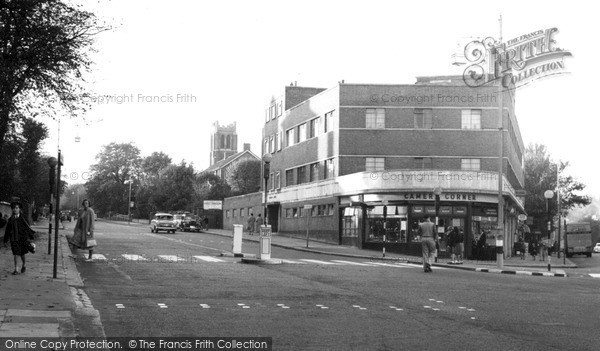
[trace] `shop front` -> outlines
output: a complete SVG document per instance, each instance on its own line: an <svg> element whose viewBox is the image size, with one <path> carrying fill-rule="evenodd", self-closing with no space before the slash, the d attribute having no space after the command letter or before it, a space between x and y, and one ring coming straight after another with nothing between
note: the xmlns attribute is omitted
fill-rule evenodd
<svg viewBox="0 0 600 351"><path fill-rule="evenodd" d="M456 193L435 195L434 193L420 193L370 194L340 197L340 205L345 214L342 231L346 231L345 223L352 223L362 248L380 251L392 252L418 256L421 252L421 238L418 232L419 225L427 214L436 225L440 244L439 257L449 256L448 243L448 234L452 228L456 228L464 235L465 257L472 259L496 259L486 251L492 251L486 241L487 233L497 227L497 197L489 194ZM482 234L484 239L480 241Z"/></svg>

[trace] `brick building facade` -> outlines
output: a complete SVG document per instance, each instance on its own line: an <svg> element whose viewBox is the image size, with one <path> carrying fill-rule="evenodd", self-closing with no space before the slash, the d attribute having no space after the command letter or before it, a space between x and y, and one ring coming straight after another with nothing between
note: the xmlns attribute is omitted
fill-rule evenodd
<svg viewBox="0 0 600 351"><path fill-rule="evenodd" d="M497 225L499 138L499 105L503 106L502 112L505 252L512 247L518 214L523 212L523 201L515 195L524 185L523 160L524 147L514 110L514 92L504 92L500 99L498 86L472 88L464 85L461 76L418 77L415 85L340 84L328 89L287 86L280 97L273 99L266 113L263 134L262 154L271 153L273 157L267 187L268 217L273 230L283 234L305 236L307 223L314 239L375 249L384 247L388 250L407 253L420 252L420 243L416 231L419 220L427 213L438 217L438 232L443 233L451 226L459 227L465 234L467 255L473 255L479 235ZM239 199L226 199L224 209L233 210ZM304 205L312 205L311 210L303 210ZM233 221L224 218L225 227ZM434 188L441 192L437 197Z"/></svg>

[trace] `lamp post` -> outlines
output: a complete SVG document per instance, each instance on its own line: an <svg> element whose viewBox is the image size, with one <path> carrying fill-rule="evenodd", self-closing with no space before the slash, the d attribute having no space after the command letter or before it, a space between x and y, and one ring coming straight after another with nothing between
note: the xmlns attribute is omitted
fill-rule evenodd
<svg viewBox="0 0 600 351"><path fill-rule="evenodd" d="M264 219L264 224L267 225L267 198L268 182L270 170L270 162L271 162L273 158L271 154L270 153L266 153L262 158L263 162L263 166L264 188L264 209L263 213Z"/></svg>
<svg viewBox="0 0 600 351"><path fill-rule="evenodd" d="M55 226L54 251L53 274L53 278L57 278L58 244L58 228L60 216L59 208L60 206L60 187L61 167L63 164L63 160L60 148L58 151L58 160L56 182L56 190L55 219L54 217L55 222Z"/></svg>
<svg viewBox="0 0 600 351"><path fill-rule="evenodd" d="M548 239L550 239L551 231L551 219L550 214L548 201L554 197L554 193L552 190L548 190L544 192L544 196L546 200L546 209L548 221L548 227L547 225L548 233Z"/></svg>
<svg viewBox="0 0 600 351"><path fill-rule="evenodd" d="M124 182L129 184L129 189L128 208L128 224L132 223L131 222L131 196L132 184L132 180L130 179Z"/></svg>
<svg viewBox="0 0 600 351"><path fill-rule="evenodd" d="M52 216L53 210L54 192L55 172L55 168L59 161L54 157L49 157L47 160L50 169L49 172L49 184L50 202L48 214L49 218L48 219L49 224L48 235L48 254L51 254L52 232Z"/></svg>

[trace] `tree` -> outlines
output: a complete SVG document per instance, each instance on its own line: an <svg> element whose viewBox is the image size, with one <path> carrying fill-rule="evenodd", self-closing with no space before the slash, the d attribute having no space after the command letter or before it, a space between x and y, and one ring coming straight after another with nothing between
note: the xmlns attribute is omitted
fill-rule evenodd
<svg viewBox="0 0 600 351"><path fill-rule="evenodd" d="M162 152L154 152L149 156L145 157L141 163L141 177L145 184L151 184L157 181L160 175L161 171L171 165L172 161L170 157L166 154Z"/></svg>
<svg viewBox="0 0 600 351"><path fill-rule="evenodd" d="M139 183L138 179L141 160L139 149L131 143L124 143L118 144L113 142L107 145L103 146L103 150L96 156L97 163L91 166L91 178L86 184L90 200L94 205L98 212L103 213L110 212L127 213L128 207L129 185L124 182L131 179L135 182L131 186L136 187Z"/></svg>
<svg viewBox="0 0 600 351"><path fill-rule="evenodd" d="M164 209L171 211L192 210L193 208L194 192L194 184L196 180L194 169L192 165L187 165L183 162L178 165L171 165L161 170L160 179L157 187L160 193L164 194L165 201L162 205Z"/></svg>
<svg viewBox="0 0 600 351"><path fill-rule="evenodd" d="M231 187L231 191L234 196L247 194L258 191L260 190L261 180L261 161L257 160L246 160L236 164L234 169L231 173L227 180L228 183Z"/></svg>
<svg viewBox="0 0 600 351"><path fill-rule="evenodd" d="M204 172L197 176L194 186L196 197L194 207L196 208L203 207L203 200L222 200L226 197L230 196L231 190L230 186L218 176L212 173Z"/></svg>
<svg viewBox="0 0 600 351"><path fill-rule="evenodd" d="M0 87L0 155L4 153L7 133L26 117L34 117L40 113L48 115L59 115L66 112L74 116L87 108L81 97L85 91L81 84L85 72L89 70L91 63L89 57L95 35L108 29L99 23L94 14L60 0L0 0Z"/></svg>
<svg viewBox="0 0 600 351"><path fill-rule="evenodd" d="M548 214L546 208L546 200L543 193L548 190L555 190L557 182L557 166L559 167L560 179L560 199L561 215L566 216L574 208L588 205L592 202L589 196L580 194L585 188L584 184L576 180L571 176L566 174L565 171L568 166L568 162L560 162L559 166L550 160L550 156L547 152L546 146L539 144L530 144L525 151L525 163L524 167L526 196L525 209L528 214L534 218L534 225L545 232L547 218ZM555 201L549 200L550 212L556 213Z"/></svg>

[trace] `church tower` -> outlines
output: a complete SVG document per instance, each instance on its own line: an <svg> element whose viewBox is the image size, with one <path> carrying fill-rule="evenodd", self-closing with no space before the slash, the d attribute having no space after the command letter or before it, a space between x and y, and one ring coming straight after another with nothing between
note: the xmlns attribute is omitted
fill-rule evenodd
<svg viewBox="0 0 600 351"><path fill-rule="evenodd" d="M213 123L214 129L213 133L211 136L211 147L210 164L211 166L220 161L228 157L237 153L237 143L236 122L226 126L220 126L217 120Z"/></svg>

